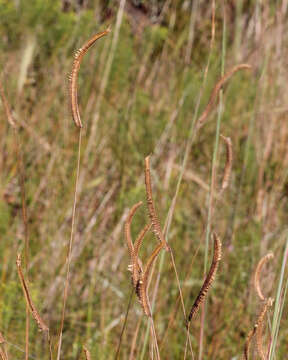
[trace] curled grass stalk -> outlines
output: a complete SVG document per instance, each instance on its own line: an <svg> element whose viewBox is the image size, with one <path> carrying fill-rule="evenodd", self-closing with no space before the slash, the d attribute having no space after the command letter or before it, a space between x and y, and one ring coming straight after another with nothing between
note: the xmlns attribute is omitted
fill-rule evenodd
<svg viewBox="0 0 288 360"><path fill-rule="evenodd" d="M68 296L70 273L71 258L74 236L75 219L76 211L76 207L78 194L79 178L80 168L81 150L82 128L82 123L80 118L77 95L77 79L80 67L81 62L83 57L95 42L100 38L108 34L110 30L108 29L103 32L99 33L95 35L89 40L85 43L83 47L79 49L76 53L73 64L70 79L70 84L69 93L71 110L73 119L76 125L79 129L78 150L77 161L77 165L75 187L73 204L72 217L70 238L69 243L67 256L66 260L67 266L66 275L63 298L62 311L59 335L58 344L57 356L57 360L60 360L61 355L62 337L65 317L66 305Z"/></svg>

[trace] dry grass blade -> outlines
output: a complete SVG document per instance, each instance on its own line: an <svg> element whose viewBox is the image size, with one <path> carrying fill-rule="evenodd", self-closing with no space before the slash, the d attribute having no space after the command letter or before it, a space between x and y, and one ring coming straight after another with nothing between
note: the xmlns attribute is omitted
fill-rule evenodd
<svg viewBox="0 0 288 360"><path fill-rule="evenodd" d="M221 258L221 242L217 234L214 231L213 235L214 243L214 251L212 263L210 269L206 278L196 299L192 307L188 317L188 322L189 324L197 312L201 304L202 304L213 281L218 268L219 262Z"/></svg>
<svg viewBox="0 0 288 360"><path fill-rule="evenodd" d="M148 284L150 272L153 264L160 252L163 247L163 243L159 243L152 253L147 262L145 268L143 275L140 279L139 284L139 298L142 305L144 311L147 316L151 317L150 305L149 300L147 288L148 288Z"/></svg>
<svg viewBox="0 0 288 360"><path fill-rule="evenodd" d="M5 94L1 81L0 82L0 96L4 107L9 124L14 128L16 128L16 124L14 119L8 102L6 98Z"/></svg>
<svg viewBox="0 0 288 360"><path fill-rule="evenodd" d="M232 144L231 138L220 135L223 140L224 140L226 147L226 160L222 182L221 189L223 191L228 187L230 179L231 174L233 157Z"/></svg>
<svg viewBox="0 0 288 360"><path fill-rule="evenodd" d="M212 110L214 105L215 104L218 97L218 95L221 89L228 80L237 72L241 70L247 69L251 69L251 66L248 64L240 64L234 67L229 71L218 81L213 90L207 105L204 110L197 123L197 129L200 129L205 123L208 116Z"/></svg>
<svg viewBox="0 0 288 360"><path fill-rule="evenodd" d="M91 360L91 355L89 350L84 346L83 347L83 348L86 360Z"/></svg>
<svg viewBox="0 0 288 360"><path fill-rule="evenodd" d="M270 260L274 258L274 257L273 253L269 253L262 258L261 258L256 268L255 272L254 281L254 285L258 295L261 300L265 300L265 297L262 292L260 282L262 269L265 264L266 263Z"/></svg>
<svg viewBox="0 0 288 360"><path fill-rule="evenodd" d="M45 323L40 316L31 299L30 292L29 294L29 289L25 280L24 277L21 266L21 255L19 254L18 253L16 262L18 274L20 280L27 305L32 315L38 326L39 330L45 332L49 333L49 329L47 325Z"/></svg>
<svg viewBox="0 0 288 360"><path fill-rule="evenodd" d="M77 95L77 80L81 62L84 56L91 46L100 38L106 35L110 32L110 29L107 29L104 31L96 34L83 45L75 54L71 74L69 78L70 82L69 89L69 93L70 95L72 116L75 123L77 127L81 128L82 124L79 112L78 102Z"/></svg>
<svg viewBox="0 0 288 360"><path fill-rule="evenodd" d="M256 339L257 349L258 353L262 360L266 360L267 359L267 355L265 353L263 346L263 332L264 318L266 314L269 309L273 304L274 300L271 298L269 298L265 303L261 311L257 321Z"/></svg>
<svg viewBox="0 0 288 360"><path fill-rule="evenodd" d="M151 181L150 170L150 156L145 157L145 177L146 195L147 205L149 213L149 215L152 225L153 231L156 237L163 245L166 251L170 251L170 249L164 237L157 214L155 208L153 200L152 191Z"/></svg>

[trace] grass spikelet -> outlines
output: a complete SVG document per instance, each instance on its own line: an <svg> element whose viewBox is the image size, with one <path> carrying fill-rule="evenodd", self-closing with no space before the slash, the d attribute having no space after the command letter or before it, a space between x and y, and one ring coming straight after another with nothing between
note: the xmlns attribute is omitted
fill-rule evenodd
<svg viewBox="0 0 288 360"><path fill-rule="evenodd" d="M139 284L139 298L143 308L144 312L147 316L151 317L150 305L149 300L148 293L147 288L148 290L148 285L149 277L152 266L160 252L163 247L163 243L159 243L152 253L147 262L145 268L144 272L140 279Z"/></svg>
<svg viewBox="0 0 288 360"><path fill-rule="evenodd" d="M228 80L237 72L241 70L250 69L252 67L248 64L239 64L226 73L216 84L213 90L207 105L198 120L197 126L197 130L199 130L205 123L207 119L207 118L211 112L216 101L218 97L218 95L221 89Z"/></svg>
<svg viewBox="0 0 288 360"><path fill-rule="evenodd" d="M257 322L256 338L257 350L259 355L262 360L266 360L267 359L267 355L265 353L263 346L263 332L264 318L268 310L272 307L274 300L271 298L269 298L265 303L259 315Z"/></svg>
<svg viewBox="0 0 288 360"><path fill-rule="evenodd" d="M264 265L270 260L274 258L274 257L273 253L268 253L268 254L261 258L260 261L259 261L255 271L254 281L254 285L258 295L261 300L265 300L265 297L262 292L260 283L261 277L261 272Z"/></svg>
<svg viewBox="0 0 288 360"><path fill-rule="evenodd" d="M157 214L155 208L153 200L152 191L151 181L150 170L150 156L145 157L145 176L146 196L147 204L149 215L152 225L153 231L156 237L163 245L166 251L170 251L170 248L167 243L164 237Z"/></svg>
<svg viewBox="0 0 288 360"><path fill-rule="evenodd" d="M226 147L226 161L224 171L221 188L221 191L223 191L228 187L230 179L232 167L233 158L232 143L231 138L220 135L223 140L224 140Z"/></svg>
<svg viewBox="0 0 288 360"><path fill-rule="evenodd" d="M221 242L217 234L214 231L213 235L214 243L214 251L213 258L210 269L206 278L196 299L190 311L188 318L188 323L190 323L199 309L200 306L203 302L215 277L221 257Z"/></svg>
<svg viewBox="0 0 288 360"><path fill-rule="evenodd" d="M264 318L268 310L272 305L274 300L270 298L266 300L260 312L254 325L252 330L249 332L244 346L243 359L248 360L249 358L249 353L251 345L252 340L255 334L256 334L257 349L258 353L262 360L266 359L263 348L263 335L262 337L263 330L263 326Z"/></svg>
<svg viewBox="0 0 288 360"><path fill-rule="evenodd" d="M91 360L91 355L89 350L84 346L83 347L83 348L86 360Z"/></svg>
<svg viewBox="0 0 288 360"><path fill-rule="evenodd" d="M18 274L20 280L27 305L30 311L32 316L36 322L40 331L47 332L49 335L49 329L48 327L42 319L39 314L31 299L30 292L29 294L29 289L25 280L24 277L21 266L21 255L19 254L18 253L16 262Z"/></svg>
<svg viewBox="0 0 288 360"><path fill-rule="evenodd" d="M249 332L244 346L243 357L244 360L249 360L249 355L251 344L252 339L256 332L257 328L255 325L252 330Z"/></svg>
<svg viewBox="0 0 288 360"><path fill-rule="evenodd" d="M72 116L75 123L77 127L82 128L82 124L79 111L77 95L77 80L81 62L84 56L91 46L93 46L96 41L100 38L106 35L110 32L109 28L104 31L96 34L83 45L80 49L76 51L72 68L71 74L69 77L69 90L71 105Z"/></svg>
<svg viewBox="0 0 288 360"><path fill-rule="evenodd" d="M150 224L146 224L144 228L141 231L136 239L134 244L134 248L135 256L138 257L139 250L142 243L143 239L147 232L151 230L152 224L153 223L148 223Z"/></svg>
<svg viewBox="0 0 288 360"><path fill-rule="evenodd" d="M132 273L132 282L135 289L137 288L137 286L142 268L140 260L138 256L139 247L143 238L146 233L142 231L138 237L139 238L140 236L140 240L138 240L137 252L135 251L133 242L131 234L131 224L133 217L135 214L138 208L143 204L141 200L140 202L136 203L131 209L128 215L127 219L125 223L125 236L128 249L131 262L131 263L128 267L128 268Z"/></svg>

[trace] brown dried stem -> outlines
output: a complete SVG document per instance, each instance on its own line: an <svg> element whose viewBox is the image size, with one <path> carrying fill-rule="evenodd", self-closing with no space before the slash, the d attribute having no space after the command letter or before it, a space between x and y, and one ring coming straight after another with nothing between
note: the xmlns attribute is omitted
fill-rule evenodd
<svg viewBox="0 0 288 360"><path fill-rule="evenodd" d="M199 118L196 126L198 131L205 123L207 119L207 118L211 112L216 101L218 97L218 95L221 89L224 85L234 74L240 70L249 69L252 67L248 64L240 64L234 67L229 71L218 81L213 90L207 105Z"/></svg>
<svg viewBox="0 0 288 360"><path fill-rule="evenodd" d="M221 191L223 191L228 187L230 179L231 174L233 157L232 144L231 138L220 135L223 140L224 140L226 147L226 161L224 171L221 188Z"/></svg>
<svg viewBox="0 0 288 360"><path fill-rule="evenodd" d="M214 243L214 251L212 263L208 274L195 301L192 307L188 317L188 324L189 324L197 312L200 306L203 302L215 277L221 257L221 242L217 234L214 231L213 235Z"/></svg>
<svg viewBox="0 0 288 360"><path fill-rule="evenodd" d="M164 237L157 214L155 208L153 200L152 191L151 181L150 170L150 156L145 157L145 175L146 195L147 205L150 219L152 224L153 231L156 237L160 242L162 244L166 251L170 251L169 245L167 243Z"/></svg>
<svg viewBox="0 0 288 360"><path fill-rule="evenodd" d="M262 257L259 261L255 271L254 281L254 285L258 295L261 300L265 300L265 297L262 292L260 282L261 278L261 274L263 266L270 260L274 258L274 257L273 253L269 253Z"/></svg>
<svg viewBox="0 0 288 360"><path fill-rule="evenodd" d="M72 115L74 121L77 127L82 128L82 124L79 111L77 95L77 83L78 75L82 59L91 46L93 46L96 41L100 38L106 35L110 32L109 28L104 31L96 34L83 45L80 49L76 51L72 68L71 74L69 78L70 82L69 91L71 103L70 102L71 107Z"/></svg>

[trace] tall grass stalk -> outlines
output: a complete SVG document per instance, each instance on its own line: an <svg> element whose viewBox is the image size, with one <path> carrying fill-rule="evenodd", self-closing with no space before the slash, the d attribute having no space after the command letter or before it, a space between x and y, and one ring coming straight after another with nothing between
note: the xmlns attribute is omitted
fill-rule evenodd
<svg viewBox="0 0 288 360"><path fill-rule="evenodd" d="M284 306L285 303L288 284L288 277L286 280L286 285L284 285L284 279L288 256L288 236L287 234L285 249L283 255L281 270L278 284L277 293L275 301L274 311L272 323L271 338L271 343L269 351L269 355L268 360L272 360L275 359L275 353L280 325L281 320Z"/></svg>
<svg viewBox="0 0 288 360"><path fill-rule="evenodd" d="M67 265L65 284L64 290L62 310L61 321L59 335L57 355L57 360L60 360L61 354L62 338L65 316L66 306L68 295L70 275L70 270L72 250L74 238L75 222L76 212L76 208L78 192L78 187L80 167L81 150L82 128L80 128L79 131L78 148L77 167L76 174L75 187L73 205L72 215L71 228L70 238L67 257L66 259Z"/></svg>
<svg viewBox="0 0 288 360"><path fill-rule="evenodd" d="M224 104L223 103L223 90L221 90L219 96L219 101L217 121L214 147L213 151L212 166L210 182L209 201L207 223L206 227L205 240L204 267L204 279L206 275L208 267L208 262L209 242L211 230L211 226L213 214L214 202L214 196L217 168L219 141L222 116ZM221 76L225 75L224 74L225 68L226 46L226 25L225 4L224 0L222 4L223 10L222 46L221 59ZM207 310L207 302L206 298L203 305L202 310L204 313L201 319L200 339L199 348L199 360L201 360L203 355L203 349L204 333L205 321Z"/></svg>

